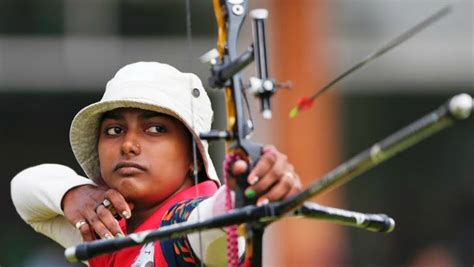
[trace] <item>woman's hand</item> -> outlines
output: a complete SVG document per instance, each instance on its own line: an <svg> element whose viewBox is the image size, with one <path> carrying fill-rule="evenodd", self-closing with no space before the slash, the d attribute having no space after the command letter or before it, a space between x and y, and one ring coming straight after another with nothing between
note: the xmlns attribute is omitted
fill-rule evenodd
<svg viewBox="0 0 474 267"><path fill-rule="evenodd" d="M80 231L83 241L91 241L96 239L94 235L96 234L101 238L109 239L115 236L124 236L115 217L119 219L122 217L128 219L131 215L131 210L133 206L129 205L118 191L111 189L89 185L84 185L73 188L66 193L62 201L62 206L66 219Z"/></svg>
<svg viewBox="0 0 474 267"><path fill-rule="evenodd" d="M250 198L258 196L257 205L275 201L282 200L292 195L301 191L302 187L300 179L298 175L295 171L293 165L288 162L288 157L280 152L274 146L265 146L263 150L263 154L253 170L249 173L247 180L250 185L245 191L245 195ZM247 169L247 162L240 160L234 163L233 168L233 174L237 176L244 173Z"/></svg>

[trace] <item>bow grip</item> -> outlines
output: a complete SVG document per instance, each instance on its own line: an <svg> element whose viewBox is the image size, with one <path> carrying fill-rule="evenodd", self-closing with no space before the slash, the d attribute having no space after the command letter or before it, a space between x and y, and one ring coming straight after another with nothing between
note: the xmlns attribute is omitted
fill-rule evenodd
<svg viewBox="0 0 474 267"><path fill-rule="evenodd" d="M237 208L249 205L252 205L256 203L258 196L248 197L245 196L245 191L250 185L247 180L248 176L251 171L257 164L263 152L263 148L262 145L248 141L249 140L242 140L239 146L230 148L231 153L238 156L233 158L229 165L233 167L236 160L243 160L247 162L247 170L241 174L236 176L230 175L231 184L231 188L235 193L235 207Z"/></svg>

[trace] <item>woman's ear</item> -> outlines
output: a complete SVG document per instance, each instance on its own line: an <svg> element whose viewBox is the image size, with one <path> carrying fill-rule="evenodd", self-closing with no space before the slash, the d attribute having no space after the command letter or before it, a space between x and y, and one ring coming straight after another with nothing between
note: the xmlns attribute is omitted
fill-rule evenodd
<svg viewBox="0 0 474 267"><path fill-rule="evenodd" d="M194 166L193 162L191 162L189 167L188 170L188 176L190 177L194 177ZM200 173L203 168L203 164L202 160L198 160L197 165L197 173Z"/></svg>
<svg viewBox="0 0 474 267"><path fill-rule="evenodd" d="M194 165L191 161L191 163L188 169L188 177L193 178L194 178Z"/></svg>

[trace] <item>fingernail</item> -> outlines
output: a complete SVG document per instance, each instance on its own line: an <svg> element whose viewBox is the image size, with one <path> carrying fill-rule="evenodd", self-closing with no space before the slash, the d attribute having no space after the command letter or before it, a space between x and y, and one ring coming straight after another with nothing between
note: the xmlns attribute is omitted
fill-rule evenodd
<svg viewBox="0 0 474 267"><path fill-rule="evenodd" d="M105 240L106 239L113 239L113 236L111 234L107 233L104 235Z"/></svg>
<svg viewBox="0 0 474 267"><path fill-rule="evenodd" d="M248 181L250 185L254 185L255 184L259 181L259 177L257 176L252 176L250 177L249 177Z"/></svg>
<svg viewBox="0 0 474 267"><path fill-rule="evenodd" d="M122 213L122 215L125 219L129 219L131 216L128 212L124 210Z"/></svg>
<svg viewBox="0 0 474 267"><path fill-rule="evenodd" d="M264 205L269 203L269 200L267 198L263 197L261 198L259 198L256 204L258 206Z"/></svg>
<svg viewBox="0 0 474 267"><path fill-rule="evenodd" d="M116 234L115 237L120 238L125 236L123 234L119 232L119 233Z"/></svg>
<svg viewBox="0 0 474 267"><path fill-rule="evenodd" d="M271 148L267 149L264 149L264 154L269 155L274 159L276 159L276 153L272 150L274 149L270 149Z"/></svg>
<svg viewBox="0 0 474 267"><path fill-rule="evenodd" d="M244 193L247 198L251 198L255 197L256 193L254 189L250 188L247 188Z"/></svg>

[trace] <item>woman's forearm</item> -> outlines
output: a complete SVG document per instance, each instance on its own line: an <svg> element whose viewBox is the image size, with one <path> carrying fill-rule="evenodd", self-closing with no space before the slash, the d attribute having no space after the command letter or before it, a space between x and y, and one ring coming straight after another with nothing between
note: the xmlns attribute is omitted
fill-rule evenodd
<svg viewBox="0 0 474 267"><path fill-rule="evenodd" d="M64 195L71 189L78 186L88 184L94 184L92 181L79 175L69 167L57 164L43 164L37 166L31 167L24 170L17 174L11 181L11 194L14 206L22 219L37 231L49 237L63 246L68 246L77 244L81 241L79 233L66 219L61 208L61 202Z"/></svg>

